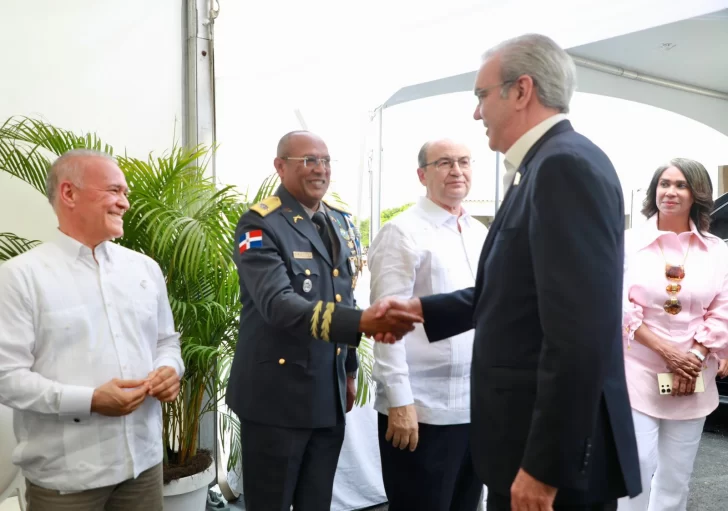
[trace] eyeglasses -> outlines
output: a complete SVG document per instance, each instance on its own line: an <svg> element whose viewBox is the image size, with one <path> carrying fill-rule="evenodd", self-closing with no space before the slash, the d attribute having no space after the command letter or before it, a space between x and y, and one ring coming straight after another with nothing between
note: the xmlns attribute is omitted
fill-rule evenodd
<svg viewBox="0 0 728 511"><path fill-rule="evenodd" d="M677 266L668 264L665 268L665 277L670 283L665 287L669 297L662 306L665 312L671 315L676 315L682 311L682 305L677 296L681 289L681 282L685 276L684 265Z"/></svg>
<svg viewBox="0 0 728 511"><path fill-rule="evenodd" d="M424 168L428 166L433 165L439 170L444 170L448 167L451 171L457 163L461 170L465 170L469 169L474 160L468 157L462 157L457 159L449 158L441 158L435 161L426 164L422 167Z"/></svg>
<svg viewBox="0 0 728 511"><path fill-rule="evenodd" d="M291 160L298 161L302 161L305 168L311 167L315 167L320 165L326 169L330 169L332 161L330 158L319 158L307 156L305 157L286 157L282 159L289 161Z"/></svg>
<svg viewBox="0 0 728 511"><path fill-rule="evenodd" d="M507 80L487 87L475 90L475 95L480 101L488 95L490 91L498 87L502 87L513 84L517 80Z"/></svg>

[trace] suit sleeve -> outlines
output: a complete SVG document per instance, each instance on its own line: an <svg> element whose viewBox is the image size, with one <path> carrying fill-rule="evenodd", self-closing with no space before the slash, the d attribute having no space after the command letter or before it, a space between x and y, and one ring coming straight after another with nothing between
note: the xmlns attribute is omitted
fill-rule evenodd
<svg viewBox="0 0 728 511"><path fill-rule="evenodd" d="M353 348L348 348L344 367L347 374L356 372L359 366L358 356L357 354L357 350Z"/></svg>
<svg viewBox="0 0 728 511"><path fill-rule="evenodd" d="M358 331L362 312L352 307L341 306L334 302L317 301L312 302L298 295L293 289L275 233L267 221L256 213L251 211L243 215L236 230L235 238L238 244L247 232L260 231L262 235L262 246L248 248L242 254L236 244L234 255L241 284L241 292L247 292L265 322L274 327L285 330L305 341L315 338L330 342L337 342L358 346L361 337Z"/></svg>
<svg viewBox="0 0 728 511"><path fill-rule="evenodd" d="M621 189L595 172L590 163L580 157L562 154L546 159L536 174L529 225L531 252L543 338L537 374L537 396L522 464L523 469L538 480L555 487L583 488L587 481L585 467L589 454L608 363L612 359L611 353L621 342L623 247L623 210Z"/></svg>
<svg viewBox="0 0 728 511"><path fill-rule="evenodd" d="M424 321L424 329L429 341L434 342L454 336L474 328L473 310L474 300L474 288L472 287L453 292L433 295L421 298Z"/></svg>

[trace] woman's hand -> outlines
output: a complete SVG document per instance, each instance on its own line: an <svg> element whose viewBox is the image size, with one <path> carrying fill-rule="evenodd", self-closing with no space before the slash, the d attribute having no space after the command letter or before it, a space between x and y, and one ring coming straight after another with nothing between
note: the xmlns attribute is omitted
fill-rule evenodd
<svg viewBox="0 0 728 511"><path fill-rule="evenodd" d="M728 377L728 359L722 359L719 366L718 373L717 373L720 378L724 378Z"/></svg>
<svg viewBox="0 0 728 511"><path fill-rule="evenodd" d="M689 379L681 377L677 374L673 374L672 392L671 393L672 396L685 396L694 394L696 386L696 378Z"/></svg>
<svg viewBox="0 0 728 511"><path fill-rule="evenodd" d="M702 364L694 354L681 352L672 347L664 346L660 351L660 354L663 358L674 375L687 380L695 379L701 371ZM676 387L675 383L673 383L673 392Z"/></svg>

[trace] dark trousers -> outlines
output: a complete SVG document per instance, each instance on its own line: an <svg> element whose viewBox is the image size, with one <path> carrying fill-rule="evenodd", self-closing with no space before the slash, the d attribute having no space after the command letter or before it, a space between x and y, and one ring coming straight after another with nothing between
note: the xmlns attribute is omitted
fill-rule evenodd
<svg viewBox="0 0 728 511"><path fill-rule="evenodd" d="M611 501L613 502L599 504L585 505L556 505L553 507L554 511L617 511L617 501ZM510 496L505 496L489 492L487 499L487 511L511 511L511 505Z"/></svg>
<svg viewBox="0 0 728 511"><path fill-rule="evenodd" d="M289 511L292 504L296 511L318 511L330 509L334 477L344 437L344 423L328 428L306 429L283 428L241 420L243 483L245 505L248 511Z"/></svg>
<svg viewBox="0 0 728 511"><path fill-rule="evenodd" d="M384 485L389 503L388 511L476 511L483 488L475 473L470 454L469 433L470 424L439 426L419 423L419 442L415 451L397 449L385 439L388 422L387 415L378 414L379 444Z"/></svg>

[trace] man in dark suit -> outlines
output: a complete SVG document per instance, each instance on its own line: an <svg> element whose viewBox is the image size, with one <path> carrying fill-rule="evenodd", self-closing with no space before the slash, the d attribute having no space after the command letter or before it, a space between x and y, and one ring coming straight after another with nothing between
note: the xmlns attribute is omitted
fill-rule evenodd
<svg viewBox="0 0 728 511"><path fill-rule="evenodd" d="M597 146L575 131L565 117L575 86L575 68L570 56L544 35L527 35L505 42L486 53L474 85L478 104L473 118L484 123L491 149L505 153L509 188L483 247L475 287L452 293L382 304L423 315L429 341L436 341L475 327L471 386L471 443L476 470L488 488L488 510L616 510L616 499L625 495L635 496L641 491L636 444L624 372L621 330L624 220L622 188L611 162Z"/></svg>
<svg viewBox="0 0 728 511"><path fill-rule="evenodd" d="M237 247L234 256L239 272L242 306L239 337L225 401L241 420L244 497L248 511L289 511L292 503L297 511L329 509L335 471L344 436L344 414L352 408L355 393L354 378L357 367L356 350L362 335L392 330L397 338L412 330L416 318L405 312L391 311L388 316L376 318L374 309L357 310L352 293L361 267L361 251L349 213L342 206L321 201L329 186L331 162L327 147L321 139L310 132L293 132L281 138L274 164L282 182L275 194L252 207L240 220L236 230Z"/></svg>

